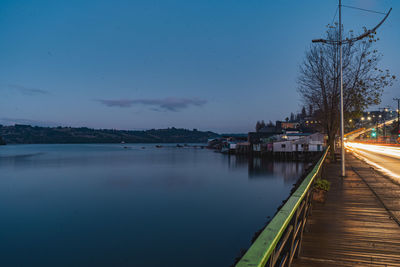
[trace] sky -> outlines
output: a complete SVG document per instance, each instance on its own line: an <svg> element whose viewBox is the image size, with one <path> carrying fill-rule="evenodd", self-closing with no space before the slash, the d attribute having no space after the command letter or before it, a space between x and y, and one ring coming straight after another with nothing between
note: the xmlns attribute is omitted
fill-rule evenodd
<svg viewBox="0 0 400 267"><path fill-rule="evenodd" d="M7 125L16 123L44 126L64 126L137 130L172 127L215 131L219 133L241 133L253 130L257 120L273 121L284 119L292 112L300 112L302 104L297 88L298 70L312 39L324 37L327 24L333 21L338 0L305 0L301 1L237 0L90 0L46 1L0 0L0 124ZM400 0L343 0L343 4L384 12L393 7L392 13L378 31L377 49L384 55L379 65L400 78ZM343 8L344 28L360 32L363 26L371 28L382 19L383 15ZM392 87L385 89L381 106L389 105L395 108L393 97L400 97L400 83L398 79Z"/></svg>

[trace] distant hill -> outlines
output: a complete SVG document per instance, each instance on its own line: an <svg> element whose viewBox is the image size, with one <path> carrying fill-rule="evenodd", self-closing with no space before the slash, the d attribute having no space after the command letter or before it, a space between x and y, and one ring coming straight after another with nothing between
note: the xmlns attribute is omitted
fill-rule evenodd
<svg viewBox="0 0 400 267"><path fill-rule="evenodd" d="M43 127L24 125L4 126L0 125L0 143L2 138L8 144L57 144L80 143L121 143L122 141L126 143L206 143L209 138L217 137L218 134L208 131L202 131L172 128L164 129L156 129L141 131L133 131L106 129L92 129L84 127L80 128L64 127Z"/></svg>

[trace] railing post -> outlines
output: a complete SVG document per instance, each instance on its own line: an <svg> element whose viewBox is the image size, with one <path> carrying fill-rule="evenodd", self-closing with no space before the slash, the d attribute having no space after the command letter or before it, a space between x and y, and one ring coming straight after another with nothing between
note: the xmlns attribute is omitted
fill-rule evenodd
<svg viewBox="0 0 400 267"><path fill-rule="evenodd" d="M274 261L276 248L275 248L272 253L269 260L269 267L274 267Z"/></svg>
<svg viewBox="0 0 400 267"><path fill-rule="evenodd" d="M290 247L289 256L288 266L290 267L292 262L293 257L295 252L295 243L297 231L298 217L299 217L300 207L303 205L301 205L297 208L296 213L294 220L294 225L293 230L291 243Z"/></svg>
<svg viewBox="0 0 400 267"><path fill-rule="evenodd" d="M305 205L303 213L302 223L300 231L299 243L296 253L296 257L299 257L301 252L302 242L303 234L305 227L307 218L307 214L308 212L311 208L311 196L310 198L311 193L311 191L310 193L311 187L306 196L305 203Z"/></svg>
<svg viewBox="0 0 400 267"><path fill-rule="evenodd" d="M308 201L308 208L307 212L310 217L312 214L312 200L313 190L313 186L314 182L313 184L312 182L311 187L308 193L307 197L309 198ZM309 195L311 196L308 196Z"/></svg>

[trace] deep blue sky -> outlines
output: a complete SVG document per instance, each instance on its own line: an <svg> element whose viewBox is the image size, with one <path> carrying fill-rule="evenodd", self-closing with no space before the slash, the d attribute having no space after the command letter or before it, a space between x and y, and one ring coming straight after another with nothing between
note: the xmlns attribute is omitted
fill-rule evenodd
<svg viewBox="0 0 400 267"><path fill-rule="evenodd" d="M174 127L195 128L220 132L245 132L253 129L256 121L262 119L266 121L286 118L292 111L299 111L302 105L297 92L296 79L299 65L313 38L323 37L325 25L331 22L337 6L337 0L271 1L191 0L108 0L28 1L0 0L0 124L27 123L38 125L86 126L100 128L137 129ZM400 0L343 0L343 4L384 11L393 6L393 12L385 24L380 28L378 49L385 55L380 65L400 77ZM361 26L374 26L383 16L347 9L343 13L343 22L346 28L361 32ZM394 106L393 97L400 97L400 83L396 82L394 86L386 89L383 103Z"/></svg>

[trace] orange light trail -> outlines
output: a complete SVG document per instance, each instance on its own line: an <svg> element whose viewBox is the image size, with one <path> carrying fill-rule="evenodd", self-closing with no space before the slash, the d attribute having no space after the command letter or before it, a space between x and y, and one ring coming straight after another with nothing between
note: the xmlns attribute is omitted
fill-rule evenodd
<svg viewBox="0 0 400 267"><path fill-rule="evenodd" d="M384 146L372 144L364 144L360 143L346 142L345 147L349 149L360 149L388 156L400 159L400 147L396 147Z"/></svg>
<svg viewBox="0 0 400 267"><path fill-rule="evenodd" d="M397 182L400 182L400 175L386 168L374 161L370 159L370 155L365 151L371 152L382 155L391 157L396 159L400 159L400 147L396 147L384 146L372 144L364 144L358 143L346 142L345 145L346 149L352 152L355 156L364 161L368 164L374 167L374 168L388 176Z"/></svg>

